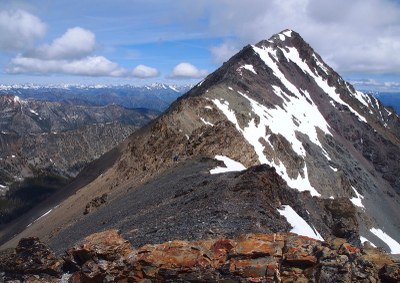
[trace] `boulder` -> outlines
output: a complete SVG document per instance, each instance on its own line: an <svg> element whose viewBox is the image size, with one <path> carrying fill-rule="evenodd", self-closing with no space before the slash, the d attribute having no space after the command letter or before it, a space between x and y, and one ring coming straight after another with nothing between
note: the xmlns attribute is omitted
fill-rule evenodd
<svg viewBox="0 0 400 283"><path fill-rule="evenodd" d="M26 238L20 240L15 250L16 251L8 251L0 254L0 271L3 272L3 278L13 278L20 279L26 282L55 282L57 277L61 276L62 272L61 268L63 264L62 260L56 257L54 253L49 248L36 237L32 237ZM0 276L0 282L3 282L2 279ZM39 281L44 278L45 281Z"/></svg>
<svg viewBox="0 0 400 283"><path fill-rule="evenodd" d="M128 259L134 256L134 251L130 243L121 237L119 231L115 230L108 230L103 232L93 234L85 238L83 244L75 246L68 250L64 259L66 263L65 266L72 271L78 271L73 277L76 282L114 282L119 279L132 277L133 273L132 272L133 268L129 263Z"/></svg>

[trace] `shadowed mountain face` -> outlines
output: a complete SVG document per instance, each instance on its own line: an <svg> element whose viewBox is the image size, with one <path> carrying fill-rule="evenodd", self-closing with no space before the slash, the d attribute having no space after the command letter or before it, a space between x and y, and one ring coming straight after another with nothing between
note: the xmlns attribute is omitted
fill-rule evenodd
<svg viewBox="0 0 400 283"><path fill-rule="evenodd" d="M121 155L110 169L62 203L50 213L33 224L19 236L38 235L58 250L92 232L106 228L120 228L133 243L157 242L180 238L208 238L208 232L233 236L243 233L261 232L294 231L318 238L344 237L356 245L367 239L393 253L400 253L400 223L398 219L400 199L400 128L399 117L373 97L357 91L326 64L318 54L294 31L287 30L253 46L247 46L212 74L175 102L164 114L147 126L136 132L120 148ZM249 168L244 172L211 174L215 165L197 156L223 160L218 166L233 164L238 168ZM193 216L201 222L192 224ZM15 244L17 238L4 246ZM152 220L146 224L147 214ZM129 199L129 205L123 203Z"/></svg>

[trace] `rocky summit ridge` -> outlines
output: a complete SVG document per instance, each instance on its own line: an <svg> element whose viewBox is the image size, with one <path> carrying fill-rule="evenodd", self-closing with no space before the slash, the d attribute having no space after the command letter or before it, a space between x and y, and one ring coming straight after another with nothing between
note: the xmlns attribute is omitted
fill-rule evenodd
<svg viewBox="0 0 400 283"><path fill-rule="evenodd" d="M95 180L78 191L26 229L3 247L16 245L19 238L36 235L58 251L65 249L92 233L103 229L118 228L129 241L139 246L150 242L154 244L176 239L187 240L206 240L227 235L231 238L250 233L267 233L292 232L331 242L337 237L344 238L359 249L365 240L391 253L400 253L400 223L398 218L400 198L400 127L399 118L393 110L385 107L374 97L357 91L345 81L294 31L286 30L254 45L248 45L178 100L161 116L129 137L118 149L119 155L115 163ZM87 205L104 195L108 196L105 202L85 213ZM375 282L381 279L373 276L365 282Z"/></svg>
<svg viewBox="0 0 400 283"><path fill-rule="evenodd" d="M0 279L4 282L84 282L88 283L101 282L400 282L400 264L384 253L367 245L360 250L341 239L335 239L329 242L323 242L310 238L289 233L261 234L248 234L232 239L222 238L198 241L174 241L153 245L145 245L137 249L133 248L129 242L122 238L116 230L109 230L86 237L82 244L69 248L62 258L57 256L37 238L29 238L21 240L15 250L0 255Z"/></svg>

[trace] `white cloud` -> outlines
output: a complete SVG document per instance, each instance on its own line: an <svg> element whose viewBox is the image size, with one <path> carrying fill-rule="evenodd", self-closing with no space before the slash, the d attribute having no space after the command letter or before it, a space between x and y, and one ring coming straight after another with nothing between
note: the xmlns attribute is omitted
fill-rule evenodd
<svg viewBox="0 0 400 283"><path fill-rule="evenodd" d="M156 77L159 75L159 71L155 68L150 67L143 65L138 65L133 69L132 74L134 77L141 78L151 78Z"/></svg>
<svg viewBox="0 0 400 283"><path fill-rule="evenodd" d="M384 0L355 0L351 1L341 0L336 1L328 0L299 0L271 1L259 0L237 1L223 0L219 1L205 0L196 2L196 9L191 9L192 2L182 1L175 1L177 13L181 13L181 9L185 9L185 16L180 18L190 28L199 22L204 22L204 18L209 19L202 28L214 36L229 38L224 42L210 49L215 59L222 63L230 53L230 50L238 49L247 44L253 44L287 28L297 31L330 64L340 72L367 72L384 73L393 72L400 73L400 56L396 56L400 51L400 1Z"/></svg>
<svg viewBox="0 0 400 283"><path fill-rule="evenodd" d="M238 47L233 44L233 43L226 42L216 46L214 46L210 48L211 53L213 57L213 60L218 63L227 61L232 56L239 51Z"/></svg>
<svg viewBox="0 0 400 283"><path fill-rule="evenodd" d="M75 27L69 29L60 37L53 40L51 44L45 44L18 55L9 62L6 72L12 74L22 73L45 74L50 74L55 73L72 75L95 76L101 76L122 77L130 75L128 71L117 64L102 56L92 55L96 45L95 34L89 30L84 29L80 27Z"/></svg>
<svg viewBox="0 0 400 283"><path fill-rule="evenodd" d="M31 58L19 56L11 60L11 64L7 70L8 73L35 73L39 74L58 73L74 75L95 76L109 76L118 77L127 75L127 71L115 63L110 61L102 56L89 56L81 59L73 60L45 60L37 58Z"/></svg>
<svg viewBox="0 0 400 283"><path fill-rule="evenodd" d="M193 65L189 63L185 62L182 62L174 67L170 75L168 76L171 78L201 78L205 77L208 73L208 71L206 70L200 70Z"/></svg>
<svg viewBox="0 0 400 283"><path fill-rule="evenodd" d="M69 28L61 37L55 39L51 44L47 44L43 45L32 51L26 54L30 57L45 59L74 59L81 58L89 54L94 51L95 46L96 42L94 33L89 30L84 29L80 27Z"/></svg>
<svg viewBox="0 0 400 283"><path fill-rule="evenodd" d="M17 10L15 11L0 11L0 49L2 50L11 51L22 50L27 48L31 46L34 40L40 37L44 36L46 30L46 26L40 19L33 15L25 11L21 10Z"/></svg>
<svg viewBox="0 0 400 283"><path fill-rule="evenodd" d="M396 81L385 81L374 79L364 79L362 80L350 80L350 82L355 88L363 90L380 91L384 92L387 91L394 91L399 92L400 90L400 82Z"/></svg>

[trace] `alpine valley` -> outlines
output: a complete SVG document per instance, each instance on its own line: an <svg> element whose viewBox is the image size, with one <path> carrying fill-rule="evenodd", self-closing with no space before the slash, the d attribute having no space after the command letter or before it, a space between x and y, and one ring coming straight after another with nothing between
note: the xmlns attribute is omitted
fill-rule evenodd
<svg viewBox="0 0 400 283"><path fill-rule="evenodd" d="M39 282L56 282L61 278L77 282L399 282L400 266L393 254L400 254L400 122L395 111L372 96L358 91L341 77L294 31L286 30L254 45L246 46L218 69L179 98L160 116L131 135L114 149L88 165L70 184L25 217L19 219L2 231L3 264L0 264L5 280L28 278L34 274ZM46 256L39 266L23 259L32 254L37 257L41 250ZM8 249L18 245L16 252ZM22 227L14 237L17 227Z"/></svg>

